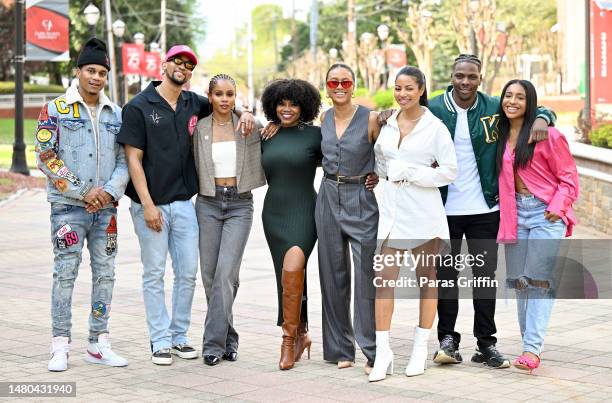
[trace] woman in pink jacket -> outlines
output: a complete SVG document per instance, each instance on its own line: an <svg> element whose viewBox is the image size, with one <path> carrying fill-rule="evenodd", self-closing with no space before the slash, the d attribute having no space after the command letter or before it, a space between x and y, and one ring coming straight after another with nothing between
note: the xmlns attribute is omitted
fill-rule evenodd
<svg viewBox="0 0 612 403"><path fill-rule="evenodd" d="M555 265L561 238L571 235L576 219L571 206L578 196L579 186L577 170L564 135L549 126L548 139L534 144L528 144L529 130L536 118L537 96L534 86L527 80L510 80L502 90L497 161L499 176L500 212L500 225L497 242L506 244L505 251L508 286L516 291L518 316L523 343L523 354L514 361L515 367L531 371L539 366L543 343L555 296Z"/></svg>

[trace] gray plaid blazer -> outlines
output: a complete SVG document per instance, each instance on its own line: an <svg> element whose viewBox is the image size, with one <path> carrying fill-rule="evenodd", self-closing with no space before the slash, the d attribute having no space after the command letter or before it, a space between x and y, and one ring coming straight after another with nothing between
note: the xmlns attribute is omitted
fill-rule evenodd
<svg viewBox="0 0 612 403"><path fill-rule="evenodd" d="M238 193L246 192L266 184L265 176L261 163L261 137L259 131L261 125L257 124L252 134L245 137L239 131L235 132L237 175L237 189ZM199 183L199 194L206 196L215 196L214 167L212 157L212 114L198 122L193 134L194 154ZM232 118L234 128L238 123L238 116L233 114Z"/></svg>

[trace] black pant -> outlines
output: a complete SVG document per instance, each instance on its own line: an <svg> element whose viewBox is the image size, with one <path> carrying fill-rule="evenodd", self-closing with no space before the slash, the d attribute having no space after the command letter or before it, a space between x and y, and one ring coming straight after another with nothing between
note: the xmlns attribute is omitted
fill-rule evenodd
<svg viewBox="0 0 612 403"><path fill-rule="evenodd" d="M447 216L451 241L451 253L454 258L461 253L462 238L465 234L469 253L475 256L479 255L483 257L484 264L481 268L473 265L472 270L473 278L486 277L494 279L497 266L497 246L496 239L499 227L499 212L481 214L458 216ZM459 271L452 267L438 267L438 280L453 280L455 287L439 288L438 313L438 337L440 341L447 335L452 335L455 341L459 343L462 335L454 331L459 308L458 301L459 290L457 286L457 280ZM494 319L496 287L473 287L474 322L473 333L477 339L478 347L485 347L495 344L497 340L493 335L497 332Z"/></svg>

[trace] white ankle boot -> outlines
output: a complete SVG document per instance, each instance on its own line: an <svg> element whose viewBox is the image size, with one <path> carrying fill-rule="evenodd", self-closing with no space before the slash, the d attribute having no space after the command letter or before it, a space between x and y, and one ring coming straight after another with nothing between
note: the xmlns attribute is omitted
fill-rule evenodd
<svg viewBox="0 0 612 403"><path fill-rule="evenodd" d="M406 376L415 376L423 374L425 372L428 355L428 340L431 330L418 327L415 328L413 347L410 359L405 371Z"/></svg>
<svg viewBox="0 0 612 403"><path fill-rule="evenodd" d="M53 337L51 345L51 357L48 363L48 370L56 372L65 371L67 370L69 347L69 337Z"/></svg>
<svg viewBox="0 0 612 403"><path fill-rule="evenodd" d="M389 331L376 331L376 356L374 365L368 377L369 382L379 381L385 379L387 375L393 374L393 367L394 355L390 347L389 338Z"/></svg>

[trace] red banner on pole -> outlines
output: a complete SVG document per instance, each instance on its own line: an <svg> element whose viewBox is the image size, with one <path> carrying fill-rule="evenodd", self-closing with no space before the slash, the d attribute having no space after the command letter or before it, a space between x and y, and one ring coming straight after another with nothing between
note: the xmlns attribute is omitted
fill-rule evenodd
<svg viewBox="0 0 612 403"><path fill-rule="evenodd" d="M591 6L590 19L591 33L590 31L591 62L590 81L591 105L594 120L612 121L612 10L607 9L600 1L592 1Z"/></svg>
<svg viewBox="0 0 612 403"><path fill-rule="evenodd" d="M124 43L122 46L122 64L123 74L129 74L138 75L142 74L141 65L144 60L144 45L140 45L128 43Z"/></svg>
<svg viewBox="0 0 612 403"><path fill-rule="evenodd" d="M144 52L144 57L142 65L141 64L142 75L153 78L157 79L161 79L161 55L157 52Z"/></svg>
<svg viewBox="0 0 612 403"><path fill-rule="evenodd" d="M26 5L26 54L27 60L38 61L69 61L69 35L68 0L56 0L54 1L44 0L39 2L28 1Z"/></svg>

